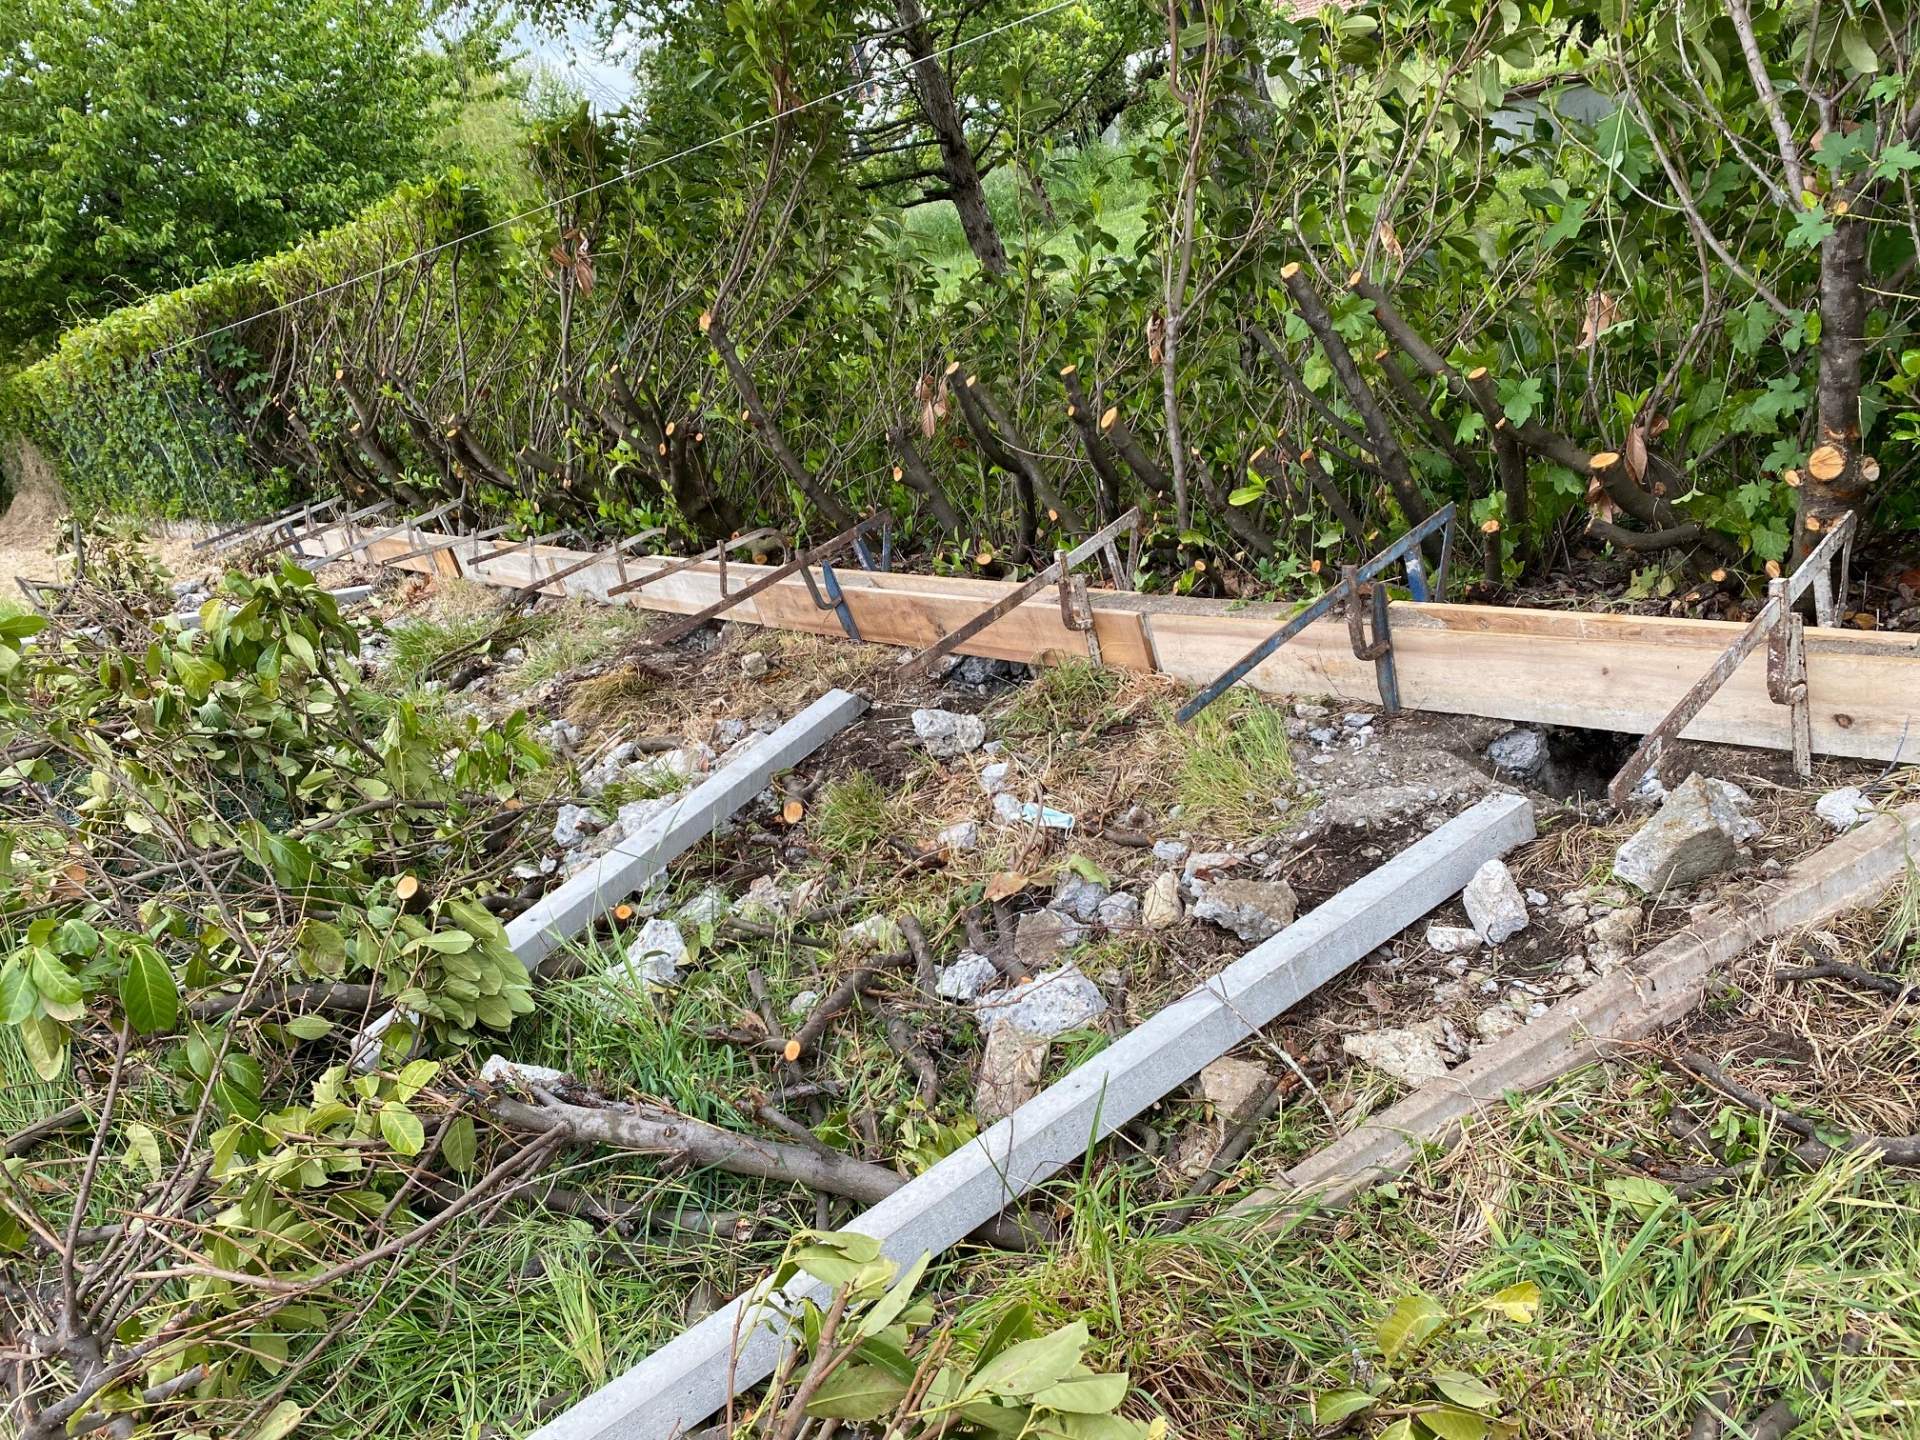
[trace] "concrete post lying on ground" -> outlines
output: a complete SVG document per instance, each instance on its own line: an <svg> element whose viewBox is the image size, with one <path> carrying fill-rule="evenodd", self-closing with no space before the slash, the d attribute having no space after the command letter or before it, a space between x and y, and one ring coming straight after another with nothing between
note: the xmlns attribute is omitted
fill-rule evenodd
<svg viewBox="0 0 1920 1440"><path fill-rule="evenodd" d="M586 868L559 885L506 926L510 946L530 971L562 943L585 930L601 915L640 890L677 857L712 834L752 797L764 789L774 774L802 760L857 719L867 708L867 700L851 692L834 688L772 732L749 743L668 810L640 828Z"/></svg>
<svg viewBox="0 0 1920 1440"><path fill-rule="evenodd" d="M1479 865L1534 836L1531 804L1516 795L1486 799L1312 911L1119 1040L988 1131L855 1219L847 1228L882 1240L885 1253L902 1264L949 1247L1032 1188L1085 1154L1089 1143L1117 1129L1209 1063L1461 889ZM770 1375L786 1343L779 1308L823 1297L826 1288L802 1275L775 1304L763 1303L763 1290L736 1299L536 1432L535 1440L659 1440L683 1435L727 1403L730 1394Z"/></svg>
<svg viewBox="0 0 1920 1440"><path fill-rule="evenodd" d="M1911 871L1920 841L1920 805L1910 805L1865 824L1795 864L1778 881L1767 881L1725 911L1703 919L1481 1051L1441 1079L1431 1081L1393 1107L1285 1172L1277 1184L1240 1201L1235 1213L1273 1208L1277 1224L1303 1205L1334 1206L1411 1165L1415 1146L1454 1143L1471 1117L1513 1092L1531 1090L1603 1057L1610 1045L1638 1040L1682 1019L1699 1003L1712 973L1745 951L1780 934L1875 904Z"/></svg>

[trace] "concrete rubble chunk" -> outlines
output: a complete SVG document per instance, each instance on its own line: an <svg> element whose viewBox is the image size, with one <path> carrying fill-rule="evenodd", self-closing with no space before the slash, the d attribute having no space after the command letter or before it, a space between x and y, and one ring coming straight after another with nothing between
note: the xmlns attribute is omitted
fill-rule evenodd
<svg viewBox="0 0 1920 1440"><path fill-rule="evenodd" d="M1547 738L1540 730L1521 726L1493 740L1486 753L1498 773L1509 778L1529 780L1539 777L1546 769L1550 760Z"/></svg>
<svg viewBox="0 0 1920 1440"><path fill-rule="evenodd" d="M1478 930L1468 927L1433 924L1429 926L1424 935L1428 946L1439 954L1455 954L1478 949L1483 942Z"/></svg>
<svg viewBox="0 0 1920 1440"><path fill-rule="evenodd" d="M911 718L916 736L929 754L938 759L951 759L979 748L986 738L986 723L978 716L943 709L914 709Z"/></svg>
<svg viewBox="0 0 1920 1440"><path fill-rule="evenodd" d="M1106 900L1110 892L1106 884L1088 879L1076 872L1068 871L1058 881L1048 908L1065 913L1084 925L1096 922L1101 904Z"/></svg>
<svg viewBox="0 0 1920 1440"><path fill-rule="evenodd" d="M971 851L979 847L980 839L980 828L977 821L965 820L946 827L939 831L934 838L934 844L940 849L958 852Z"/></svg>
<svg viewBox="0 0 1920 1440"><path fill-rule="evenodd" d="M1446 1076L1448 1066L1440 1047L1440 1040L1444 1032L1440 1020L1428 1020L1411 1027L1385 1029L1343 1037L1342 1048L1345 1053L1412 1087Z"/></svg>
<svg viewBox="0 0 1920 1440"><path fill-rule="evenodd" d="M799 992L793 997L787 1008L787 1013L794 1017L803 1017L810 1014L819 999L819 991L812 989L807 989Z"/></svg>
<svg viewBox="0 0 1920 1440"><path fill-rule="evenodd" d="M732 909L732 903L724 892L717 887L710 886L704 889L681 907L676 916L680 923L696 927L718 924L725 919Z"/></svg>
<svg viewBox="0 0 1920 1440"><path fill-rule="evenodd" d="M1116 892L1103 899L1098 908L1096 918L1098 923L1110 930L1130 928L1140 922L1141 902L1136 896L1125 892Z"/></svg>
<svg viewBox="0 0 1920 1440"><path fill-rule="evenodd" d="M1268 939L1292 923L1297 915L1297 897L1287 882L1223 879L1208 884L1191 909L1196 918L1210 921L1231 931L1245 942L1254 943Z"/></svg>
<svg viewBox="0 0 1920 1440"><path fill-rule="evenodd" d="M1493 858L1482 865L1467 884L1462 897L1469 919L1475 930L1487 944L1499 945L1526 928L1530 918L1528 906L1505 863Z"/></svg>
<svg viewBox="0 0 1920 1440"><path fill-rule="evenodd" d="M1638 904L1630 904L1604 912L1587 927L1594 943L1595 961L1610 967L1627 959L1634 953L1644 921L1644 908Z"/></svg>
<svg viewBox="0 0 1920 1440"><path fill-rule="evenodd" d="M1186 842L1175 839L1165 839L1154 842L1151 852L1155 860L1164 864L1179 864L1184 861L1191 848Z"/></svg>
<svg viewBox="0 0 1920 1440"><path fill-rule="evenodd" d="M590 835L601 828L601 822L588 807L570 804L562 804L557 811L552 835L553 843L564 849L571 849L581 844Z"/></svg>
<svg viewBox="0 0 1920 1440"><path fill-rule="evenodd" d="M1508 1006L1499 1004L1478 1014L1472 1023L1476 1034L1482 1042L1492 1042L1523 1027L1525 1019Z"/></svg>
<svg viewBox="0 0 1920 1440"><path fill-rule="evenodd" d="M494 1053L483 1063L479 1076L484 1083L497 1087L523 1089L538 1088L552 1090L567 1084L571 1078L566 1071L550 1067L515 1061Z"/></svg>
<svg viewBox="0 0 1920 1440"><path fill-rule="evenodd" d="M1873 813L1873 804L1858 787L1847 787L1826 793L1815 804L1816 815L1837 831L1846 831L1870 818Z"/></svg>
<svg viewBox="0 0 1920 1440"><path fill-rule="evenodd" d="M1240 855L1227 851L1191 853L1183 864L1182 877L1190 887L1197 888L1210 883L1241 862Z"/></svg>
<svg viewBox="0 0 1920 1440"><path fill-rule="evenodd" d="M741 655L740 666L742 674L748 678L762 678L768 674L770 667L769 659L763 651L753 650Z"/></svg>
<svg viewBox="0 0 1920 1440"><path fill-rule="evenodd" d="M646 920L626 949L623 961L608 968L607 975L618 983L634 982L648 985L671 986L677 984L680 977L680 963L688 956L687 946L677 925L670 921L657 918Z"/></svg>
<svg viewBox="0 0 1920 1440"><path fill-rule="evenodd" d="M1085 1027L1107 1010L1107 1002L1097 987L1076 966L1069 964L1042 973L1004 992L981 997L975 1003L981 1026L989 1031L1010 1025L1037 1036L1050 1037Z"/></svg>
<svg viewBox="0 0 1920 1440"><path fill-rule="evenodd" d="M1183 915L1178 876L1173 871L1161 873L1147 888L1141 906L1141 922L1148 930L1164 930L1179 923Z"/></svg>
<svg viewBox="0 0 1920 1440"><path fill-rule="evenodd" d="M1048 909L1020 915L1016 923L1014 946L1015 960L1029 969L1046 965L1085 939L1085 930L1071 917L1061 912Z"/></svg>
<svg viewBox="0 0 1920 1440"><path fill-rule="evenodd" d="M936 994L943 998L964 1003L971 1003L995 983L999 975L998 969L988 957L975 951L967 950L939 971L935 984Z"/></svg>
<svg viewBox="0 0 1920 1440"><path fill-rule="evenodd" d="M1614 867L1615 877L1653 895L1690 884L1737 864L1747 843L1761 828L1742 813L1752 800L1736 785L1694 774L1668 793L1658 812L1617 850Z"/></svg>
<svg viewBox="0 0 1920 1440"><path fill-rule="evenodd" d="M840 950L863 954L874 954L904 951L907 947L906 939L897 921L888 914L874 914L841 930L838 939Z"/></svg>
<svg viewBox="0 0 1920 1440"><path fill-rule="evenodd" d="M979 782L983 791L990 796L997 796L1007 790L1011 783L1012 764L1007 761L996 761L983 767L979 773Z"/></svg>
<svg viewBox="0 0 1920 1440"><path fill-rule="evenodd" d="M1204 1066L1193 1085L1205 1107L1203 1115L1185 1128L1175 1144L1172 1161L1176 1170L1190 1179L1201 1175L1230 1134L1259 1109L1273 1083L1272 1073L1257 1063L1225 1056Z"/></svg>
<svg viewBox="0 0 1920 1440"><path fill-rule="evenodd" d="M988 1032L977 1076L974 1110L982 1125L990 1125L1007 1118L1041 1092L1051 1040L1025 1031L1014 1025L1000 1025Z"/></svg>

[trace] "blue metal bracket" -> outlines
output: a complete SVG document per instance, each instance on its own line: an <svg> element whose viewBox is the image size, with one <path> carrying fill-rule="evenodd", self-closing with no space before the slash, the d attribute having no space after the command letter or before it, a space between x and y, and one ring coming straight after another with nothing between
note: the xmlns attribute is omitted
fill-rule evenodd
<svg viewBox="0 0 1920 1440"><path fill-rule="evenodd" d="M1368 583L1395 564L1403 562L1409 590L1415 600L1444 599L1451 557L1455 507L1450 503L1361 565L1345 567L1340 581L1236 662L1189 701L1177 714L1180 722L1188 722L1298 634L1339 607L1345 607L1355 657L1374 660L1384 706L1391 714L1399 709L1397 677L1394 673L1386 586ZM1437 531L1441 536L1441 556L1431 589L1428 585L1420 549ZM1367 634L1367 619L1372 618L1372 635Z"/></svg>
<svg viewBox="0 0 1920 1440"><path fill-rule="evenodd" d="M848 638L858 641L862 638L830 561L822 561L821 566L821 583L826 592L823 598L820 586L816 586L810 569L802 566L800 572L817 610L834 610ZM854 544L858 553L859 541Z"/></svg>

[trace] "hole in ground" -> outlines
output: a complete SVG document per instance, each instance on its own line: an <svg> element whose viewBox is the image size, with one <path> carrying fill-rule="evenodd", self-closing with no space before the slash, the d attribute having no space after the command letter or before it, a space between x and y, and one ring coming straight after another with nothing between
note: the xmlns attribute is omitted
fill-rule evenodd
<svg viewBox="0 0 1920 1440"><path fill-rule="evenodd" d="M1497 757L1504 753L1533 761L1527 772L1519 773L1496 762L1496 767L1505 778L1517 779L1557 799L1578 802L1604 798L1608 784L1639 743L1636 736L1608 730L1566 726L1523 726L1496 742L1490 754ZM1513 738L1529 731L1545 739L1545 756L1540 759L1537 747L1531 756L1526 756L1527 745Z"/></svg>

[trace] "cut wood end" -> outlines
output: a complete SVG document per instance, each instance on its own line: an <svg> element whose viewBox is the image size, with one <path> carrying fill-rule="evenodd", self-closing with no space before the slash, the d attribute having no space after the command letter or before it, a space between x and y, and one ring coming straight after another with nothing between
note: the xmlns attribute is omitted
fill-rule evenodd
<svg viewBox="0 0 1920 1440"><path fill-rule="evenodd" d="M984 567L992 563L994 559L994 552L989 548L983 548L974 556L974 564Z"/></svg>
<svg viewBox="0 0 1920 1440"><path fill-rule="evenodd" d="M789 1039L783 1049L783 1055L785 1060L790 1063L797 1062L802 1054L802 1047L798 1041Z"/></svg>
<svg viewBox="0 0 1920 1440"><path fill-rule="evenodd" d="M1832 444L1822 444L1811 453L1806 470L1816 479L1824 482L1839 478L1846 469L1846 453L1840 446Z"/></svg>
<svg viewBox="0 0 1920 1440"><path fill-rule="evenodd" d="M781 814L784 823L790 826L798 824L804 817L807 809L801 800L794 798L786 801L783 806Z"/></svg>
<svg viewBox="0 0 1920 1440"><path fill-rule="evenodd" d="M1486 378L1489 372L1487 367L1481 366L1468 371L1466 378L1471 382L1478 382Z"/></svg>
<svg viewBox="0 0 1920 1440"><path fill-rule="evenodd" d="M1802 483L1802 476L1797 468L1789 468L1783 474L1783 481L1790 488L1799 488Z"/></svg>
<svg viewBox="0 0 1920 1440"><path fill-rule="evenodd" d="M704 334L709 333L713 318L710 310L703 310L700 315L698 321L699 330Z"/></svg>
<svg viewBox="0 0 1920 1440"><path fill-rule="evenodd" d="M1807 515L1803 521L1803 528L1811 533L1818 533L1823 527L1820 518L1814 515Z"/></svg>
<svg viewBox="0 0 1920 1440"><path fill-rule="evenodd" d="M1723 568L1717 568L1710 572L1710 578L1713 583L1717 584L1724 583L1727 577L1727 571Z"/></svg>
<svg viewBox="0 0 1920 1440"><path fill-rule="evenodd" d="M960 363L957 361L952 361L944 369L944 375L950 377L956 373L960 368Z"/></svg>
<svg viewBox="0 0 1920 1440"><path fill-rule="evenodd" d="M977 384L978 378L978 374L970 374L965 377L964 383L968 388L972 388Z"/></svg>
<svg viewBox="0 0 1920 1440"><path fill-rule="evenodd" d="M1356 269L1350 273L1347 279L1347 285L1350 289L1358 287L1364 281L1364 275L1362 271Z"/></svg>
<svg viewBox="0 0 1920 1440"><path fill-rule="evenodd" d="M1770 578L1780 578L1783 572L1780 563L1776 560L1769 560L1765 563L1764 570Z"/></svg>
<svg viewBox="0 0 1920 1440"><path fill-rule="evenodd" d="M1069 377L1077 373L1077 365L1070 364L1060 369L1058 373L1061 378Z"/></svg>
<svg viewBox="0 0 1920 1440"><path fill-rule="evenodd" d="M1066 408L1066 412L1069 418L1076 418L1078 414L1077 409L1070 401Z"/></svg>
<svg viewBox="0 0 1920 1440"><path fill-rule="evenodd" d="M1047 512L1049 521L1057 523L1060 517L1057 510L1050 507Z"/></svg>
<svg viewBox="0 0 1920 1440"><path fill-rule="evenodd" d="M1117 419L1118 411L1117 406L1111 406L1100 416L1099 427L1102 431L1110 430Z"/></svg>
<svg viewBox="0 0 1920 1440"><path fill-rule="evenodd" d="M664 432L668 437L672 437L676 433L677 425L677 421L670 420L666 425Z"/></svg>
<svg viewBox="0 0 1920 1440"><path fill-rule="evenodd" d="M1480 525L1480 529L1483 534L1491 535L1499 533L1502 527L1498 520L1490 517Z"/></svg>
<svg viewBox="0 0 1920 1440"><path fill-rule="evenodd" d="M1381 346L1374 354L1373 359L1375 363L1383 362L1390 353L1390 347L1386 346Z"/></svg>
<svg viewBox="0 0 1920 1440"><path fill-rule="evenodd" d="M1197 558L1193 561L1192 568L1197 573L1204 573L1207 569L1207 562L1202 558Z"/></svg>
<svg viewBox="0 0 1920 1440"><path fill-rule="evenodd" d="M1305 448L1300 452L1299 459L1300 463L1305 464L1310 462L1314 457L1316 453L1313 447L1310 446Z"/></svg>
<svg viewBox="0 0 1920 1440"><path fill-rule="evenodd" d="M1609 469L1619 462L1620 458L1619 453L1608 451L1602 451L1593 453L1589 458L1589 469L1596 472Z"/></svg>
<svg viewBox="0 0 1920 1440"><path fill-rule="evenodd" d="M623 903L614 907L611 915L615 921L623 924L632 919L635 912L632 905Z"/></svg>
<svg viewBox="0 0 1920 1440"><path fill-rule="evenodd" d="M1257 449L1249 458L1248 465L1250 469L1257 465L1260 460L1267 452L1267 447L1263 446Z"/></svg>
<svg viewBox="0 0 1920 1440"><path fill-rule="evenodd" d="M1301 266L1299 262L1290 262L1281 268L1280 275L1283 280L1291 280L1300 272Z"/></svg>
<svg viewBox="0 0 1920 1440"><path fill-rule="evenodd" d="M892 469L892 477L895 482L901 481L905 475L902 466L895 465Z"/></svg>
<svg viewBox="0 0 1920 1440"><path fill-rule="evenodd" d="M668 445L664 442L657 444L657 453L663 457L668 453Z"/></svg>
<svg viewBox="0 0 1920 1440"><path fill-rule="evenodd" d="M704 441L704 431L696 431L692 438L693 444L702 444Z"/></svg>

